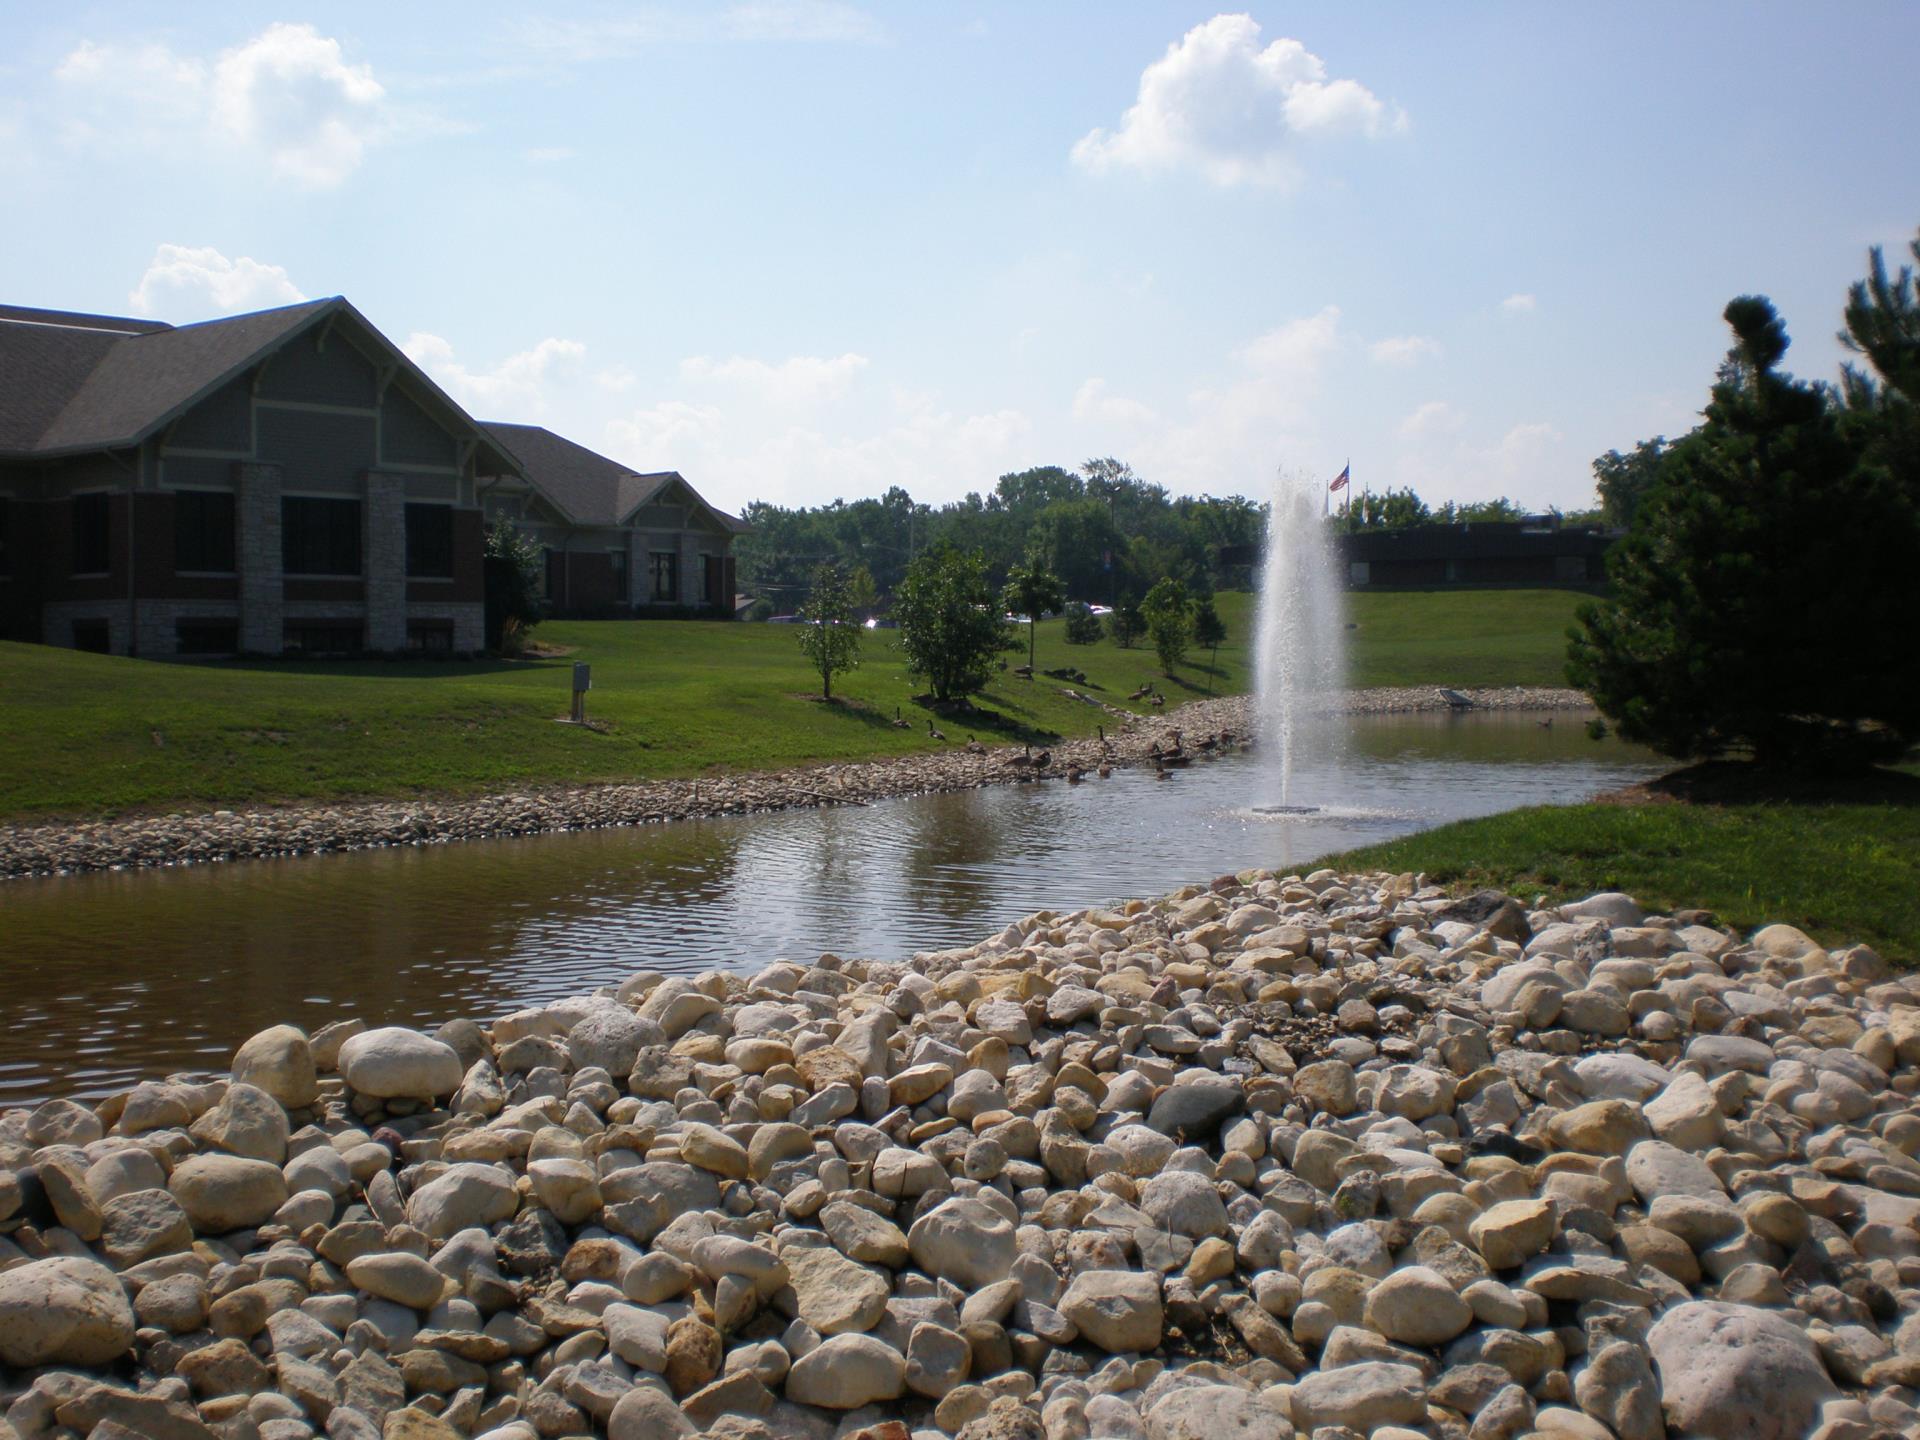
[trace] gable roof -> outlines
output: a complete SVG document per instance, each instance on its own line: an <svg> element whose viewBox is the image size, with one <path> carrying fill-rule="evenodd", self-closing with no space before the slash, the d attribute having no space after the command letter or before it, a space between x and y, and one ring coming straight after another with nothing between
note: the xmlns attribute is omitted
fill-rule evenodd
<svg viewBox="0 0 1920 1440"><path fill-rule="evenodd" d="M9 380L0 390L0 456L53 457L125 448L139 444L300 333L335 316L344 316L386 355L411 388L428 399L470 437L492 449L491 438L421 370L341 296L175 328L160 322L0 306L0 370ZM511 455L494 457L512 470Z"/></svg>
<svg viewBox="0 0 1920 1440"><path fill-rule="evenodd" d="M749 528L740 520L712 506L676 471L640 473L543 427L503 422L483 422L483 427L520 462L528 479L571 521L581 525L615 527L627 524L636 512L676 482L728 533L743 533Z"/></svg>

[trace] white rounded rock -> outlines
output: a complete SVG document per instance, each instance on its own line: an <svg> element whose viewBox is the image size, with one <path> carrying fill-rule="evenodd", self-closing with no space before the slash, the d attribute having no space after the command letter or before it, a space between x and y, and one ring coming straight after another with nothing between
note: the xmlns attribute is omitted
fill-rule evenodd
<svg viewBox="0 0 1920 1440"><path fill-rule="evenodd" d="M353 1035L340 1047L338 1071L354 1091L376 1098L432 1099L451 1094L460 1086L464 1071L457 1052L445 1043L405 1027L385 1027Z"/></svg>
<svg viewBox="0 0 1920 1440"><path fill-rule="evenodd" d="M850 1410L879 1401L897 1399L906 1388L906 1361L901 1352L868 1334L839 1334L826 1339L794 1363L786 1379L785 1390L788 1400L832 1410Z"/></svg>
<svg viewBox="0 0 1920 1440"><path fill-rule="evenodd" d="M91 1259L64 1256L30 1263L0 1273L0 1362L17 1369L53 1364L92 1366L111 1363L131 1350L136 1321L125 1291L114 1273Z"/></svg>

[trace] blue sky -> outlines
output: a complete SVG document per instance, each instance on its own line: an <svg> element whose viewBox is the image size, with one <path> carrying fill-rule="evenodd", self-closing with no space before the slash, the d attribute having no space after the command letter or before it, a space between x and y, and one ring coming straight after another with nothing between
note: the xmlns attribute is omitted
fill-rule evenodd
<svg viewBox="0 0 1920 1440"><path fill-rule="evenodd" d="M714 7L340 4L274 13L252 4L0 6L0 178L10 198L0 251L6 301L191 321L314 295L345 294L480 418L544 423L641 469L678 468L717 503L812 503L901 485L934 502L986 487L1007 470L1113 454L1177 491L1262 493L1275 469L1329 476L1351 459L1357 484L1414 486L1431 500L1509 495L1533 506L1585 504L1594 454L1689 426L1727 342L1718 312L1736 292L1771 294L1795 335L1790 367L1830 378L1843 293L1875 242L1900 252L1920 221L1920 170L1909 157L1920 101L1910 77L1920 6L1300 4L1241 12L1178 5L875 5L763 0Z"/></svg>

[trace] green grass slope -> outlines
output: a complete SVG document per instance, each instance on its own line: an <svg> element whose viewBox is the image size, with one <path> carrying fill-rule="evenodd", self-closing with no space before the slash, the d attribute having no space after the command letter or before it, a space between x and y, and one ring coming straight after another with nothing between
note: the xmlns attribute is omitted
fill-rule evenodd
<svg viewBox="0 0 1920 1440"><path fill-rule="evenodd" d="M837 704L820 704L793 627L689 622L548 622L538 638L569 653L549 659L436 663L399 661L178 663L96 656L38 646L0 643L0 816L97 815L132 809L483 790L533 784L603 782L924 752L926 717L886 630L865 635L861 668L836 682ZM1559 684L1562 634L1576 599L1558 591L1362 594L1352 600L1354 684ZM1149 647L1067 646L1059 620L1040 625L1038 665L1085 670L1087 690L1122 708L1140 683L1154 679L1170 702L1249 689L1254 596L1223 593L1218 605L1231 637L1215 657L1197 651L1172 680L1162 677ZM987 742L1091 734L1103 712L1057 694L1058 682L1026 682L1006 673L979 699L980 715L938 719L955 744L973 732ZM578 659L594 665L589 730L555 722L567 712L570 666ZM914 723L910 732L891 727L896 708Z"/></svg>

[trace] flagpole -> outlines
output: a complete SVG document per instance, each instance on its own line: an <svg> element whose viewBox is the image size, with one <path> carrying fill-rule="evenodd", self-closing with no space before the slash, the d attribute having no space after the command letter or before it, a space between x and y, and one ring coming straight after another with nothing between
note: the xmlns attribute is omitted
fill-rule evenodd
<svg viewBox="0 0 1920 1440"><path fill-rule="evenodd" d="M1350 534L1352 530L1351 513L1351 502L1352 490L1350 476L1350 456L1344 464L1343 473L1347 478L1344 500L1344 513L1347 530Z"/></svg>

